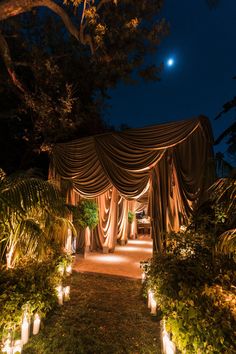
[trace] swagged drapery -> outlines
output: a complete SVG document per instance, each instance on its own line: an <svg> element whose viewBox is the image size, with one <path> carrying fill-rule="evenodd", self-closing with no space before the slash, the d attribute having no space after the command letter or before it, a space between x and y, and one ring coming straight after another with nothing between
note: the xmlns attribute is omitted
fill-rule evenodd
<svg viewBox="0 0 236 354"><path fill-rule="evenodd" d="M201 116L193 119L137 129L132 129L122 132L113 132L80 139L65 143L57 144L53 147L51 155L50 176L57 179L70 180L73 186L73 192L79 195L79 198L93 198L98 202L100 219L98 227L95 232L97 246L105 246L112 250L118 238L123 239L128 229L128 210L135 210L133 203L148 201L148 208L151 221L152 236L154 241L154 252L162 249L165 232L173 230L178 231L181 224L185 222L194 208L204 197L204 193L214 177L214 169L212 159L212 136L210 124L206 117Z"/></svg>

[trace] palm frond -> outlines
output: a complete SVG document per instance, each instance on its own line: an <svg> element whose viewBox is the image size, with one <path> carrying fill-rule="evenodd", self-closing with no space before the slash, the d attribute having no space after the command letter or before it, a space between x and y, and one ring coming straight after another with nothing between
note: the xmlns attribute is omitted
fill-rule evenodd
<svg viewBox="0 0 236 354"><path fill-rule="evenodd" d="M232 254L230 253L236 254L236 229L232 229L225 232L220 236L219 241L217 245L217 251L226 254Z"/></svg>

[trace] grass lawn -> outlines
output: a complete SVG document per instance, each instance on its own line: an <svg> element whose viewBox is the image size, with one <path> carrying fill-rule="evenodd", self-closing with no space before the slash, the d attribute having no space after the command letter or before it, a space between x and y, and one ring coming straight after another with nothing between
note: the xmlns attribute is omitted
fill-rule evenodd
<svg viewBox="0 0 236 354"><path fill-rule="evenodd" d="M114 353L118 354L127 353L133 354L150 353L161 354L159 332L160 331L159 322L154 318L152 318L146 304L141 297L141 282L137 280L130 280L125 278L95 274L83 274L74 272L72 276L71 285L71 300L60 307L45 320L44 327L37 336L31 338L29 342L24 348L23 354L61 354L66 353L77 354L110 354Z"/></svg>

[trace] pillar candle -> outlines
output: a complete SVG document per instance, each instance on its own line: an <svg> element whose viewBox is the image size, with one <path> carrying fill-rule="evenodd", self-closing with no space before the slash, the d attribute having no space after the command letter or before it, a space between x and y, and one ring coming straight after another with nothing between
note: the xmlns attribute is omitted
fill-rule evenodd
<svg viewBox="0 0 236 354"><path fill-rule="evenodd" d="M27 319L27 317L25 314L24 316L21 327L21 340L23 345L27 343L29 338L29 323Z"/></svg>
<svg viewBox="0 0 236 354"><path fill-rule="evenodd" d="M20 340L16 340L14 344L13 351L12 353L14 354L17 353L21 353L22 351L22 341Z"/></svg>
<svg viewBox="0 0 236 354"><path fill-rule="evenodd" d="M67 287L64 287L63 291L64 289L64 297L65 301L68 301L70 298L70 286L65 286Z"/></svg>
<svg viewBox="0 0 236 354"><path fill-rule="evenodd" d="M69 265L66 267L66 271L67 275L70 275L72 272L72 267L73 266Z"/></svg>
<svg viewBox="0 0 236 354"><path fill-rule="evenodd" d="M59 305L63 305L63 295L64 295L62 286L61 285L56 288L57 289L58 303Z"/></svg>
<svg viewBox="0 0 236 354"><path fill-rule="evenodd" d="M39 315L37 314L35 314L33 324L33 335L37 335L39 333L40 325L40 320L41 322Z"/></svg>
<svg viewBox="0 0 236 354"><path fill-rule="evenodd" d="M154 295L151 300L151 305L150 306L151 310L151 314L156 315L157 313L157 304L155 298L154 300Z"/></svg>
<svg viewBox="0 0 236 354"><path fill-rule="evenodd" d="M151 301L153 297L153 291L149 289L148 292L148 308L151 308Z"/></svg>

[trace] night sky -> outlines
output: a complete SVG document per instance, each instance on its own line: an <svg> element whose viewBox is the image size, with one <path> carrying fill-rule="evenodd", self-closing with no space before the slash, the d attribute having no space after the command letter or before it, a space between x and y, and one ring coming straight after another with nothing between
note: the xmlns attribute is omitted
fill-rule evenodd
<svg viewBox="0 0 236 354"><path fill-rule="evenodd" d="M212 123L215 138L235 117L235 111L214 122L215 117L222 109L222 105L235 96L236 88L236 81L231 78L236 75L236 0L221 0L216 8L210 9L205 0L166 0L162 14L169 22L171 27L170 35L164 38L156 54L152 59L158 64L165 63L160 82L152 83L141 82L136 86L129 86L122 84L110 92L111 99L109 103L111 105L105 112L106 119L115 126L125 123L131 127L139 127L186 119L203 114L209 117ZM169 57L174 57L175 63L172 67L167 67L166 62ZM224 152L225 144L215 149Z"/></svg>

